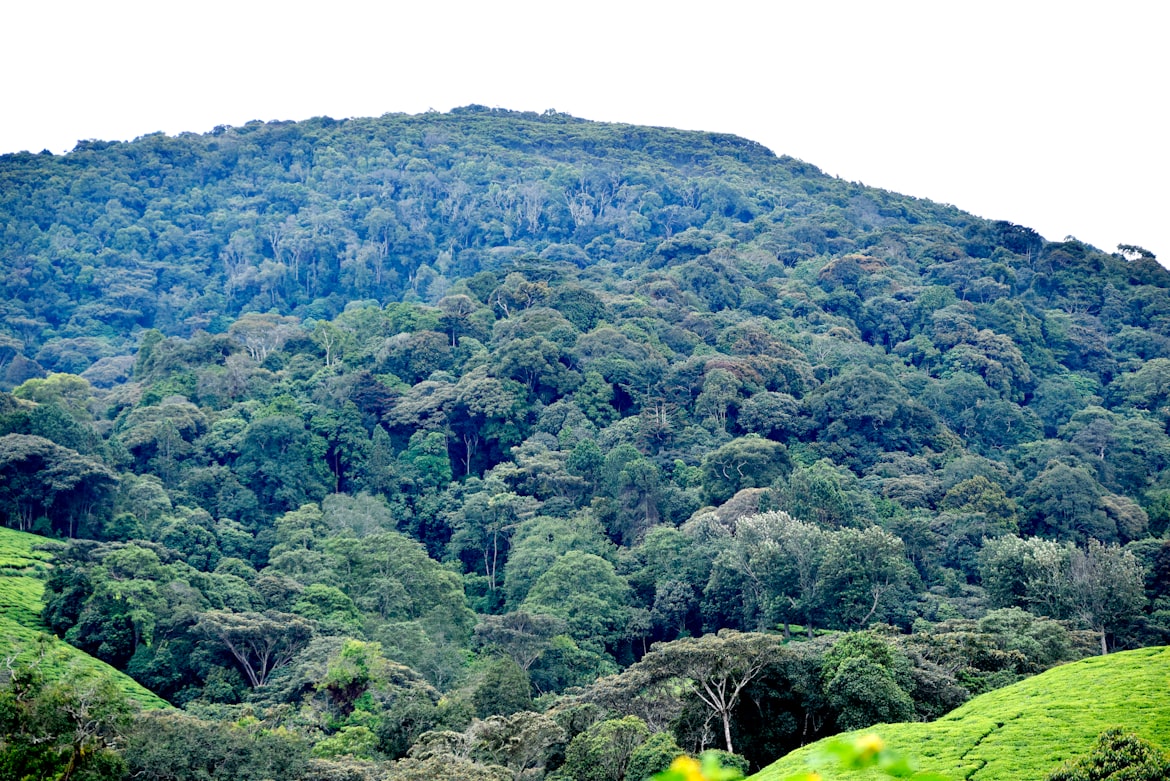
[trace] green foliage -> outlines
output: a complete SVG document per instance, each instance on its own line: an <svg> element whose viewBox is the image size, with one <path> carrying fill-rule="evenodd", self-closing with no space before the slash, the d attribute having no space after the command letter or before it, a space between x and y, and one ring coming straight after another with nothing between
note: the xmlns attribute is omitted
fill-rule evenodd
<svg viewBox="0 0 1170 781"><path fill-rule="evenodd" d="M710 749L700 754L701 763L709 763L714 760L724 772L725 777L736 778L732 773L742 776L747 774L749 767L748 761L740 755L718 749Z"/></svg>
<svg viewBox="0 0 1170 781"><path fill-rule="evenodd" d="M566 749L565 763L561 771L563 776L574 781L624 781L629 766L637 749L644 744L650 735L645 723L636 717L629 717L598 722L572 739Z"/></svg>
<svg viewBox="0 0 1170 781"><path fill-rule="evenodd" d="M822 665L822 682L827 703L836 711L836 721L842 731L854 730L876 724L911 720L915 715L914 703L907 689L911 687L911 671L908 659L890 643L871 633L860 632L845 635L826 652Z"/></svg>
<svg viewBox="0 0 1170 781"><path fill-rule="evenodd" d="M311 636L312 626L300 616L273 611L263 613L249 612L207 611L199 616L196 632L211 641L220 643L234 658L246 676L250 686L257 688L264 686L273 672L288 664Z"/></svg>
<svg viewBox="0 0 1170 781"><path fill-rule="evenodd" d="M60 679L109 680L123 698L137 703L144 708L167 708L167 703L120 671L47 633L41 615L44 584L41 578L45 564L52 556L39 547L46 544L45 538L26 533L0 528L0 654L24 664L36 663L39 674L48 684Z"/></svg>
<svg viewBox="0 0 1170 781"><path fill-rule="evenodd" d="M703 462L703 484L708 500L718 504L729 499L742 488L766 487L787 473L789 461L784 445L757 437L750 436L731 441L706 457Z"/></svg>
<svg viewBox="0 0 1170 781"><path fill-rule="evenodd" d="M763 634L734 632L725 630L716 635L712 634L697 638L684 638L671 643L658 645L631 669L638 675L660 683L669 681L687 690L709 713L708 720L719 719L726 751L733 752L731 724L733 716L745 689L783 656L778 637Z"/></svg>
<svg viewBox="0 0 1170 781"><path fill-rule="evenodd" d="M5 643L28 659L40 624L168 697L228 723L244 712L319 740L311 771L322 778L540 775L561 760L546 724L489 712L549 703L577 685L619 717L633 712L694 750L714 724L755 763L843 725L904 716L937 717L960 700L1081 655L1089 631L1101 651L1167 640L1169 587L1155 541L1169 519L1170 275L1138 247L1115 254L842 180L734 137L469 107L446 114L268 123L124 143L85 142L70 154L0 157L0 290L0 471L0 525L75 540L0 582ZM709 656L730 629L807 634L730 696L701 698L697 680L735 679L703 668L646 680L635 660ZM514 702L479 700L483 743L469 726L481 677L503 665ZM886 623L896 663L856 639L817 639L826 629L859 630Z"/></svg>
<svg viewBox="0 0 1170 781"><path fill-rule="evenodd" d="M913 700L882 667L871 660L863 657L855 657L843 662L825 685L827 703L837 712L837 723L842 730L856 729L878 723L888 723L908 720L914 716Z"/></svg>
<svg viewBox="0 0 1170 781"><path fill-rule="evenodd" d="M476 760L489 766L504 766L519 776L532 775L542 775L547 766L564 754L565 731L548 716L528 711L508 715L495 715L484 720L473 722L466 734L470 737L472 755Z"/></svg>
<svg viewBox="0 0 1170 781"><path fill-rule="evenodd" d="M1072 629L1064 622L1036 616L1018 608L1005 608L991 611L978 620L954 618L924 627L917 626L910 640L917 652L955 672L956 681L974 696L998 687L1012 683L1062 662L1073 661L1098 652L1098 641L1088 632Z"/></svg>
<svg viewBox="0 0 1170 781"><path fill-rule="evenodd" d="M1143 601L1142 567L1132 553L1115 545L1107 546L1093 539L1084 549L1037 538L1024 540L1011 535L987 543L980 556L983 578L994 603L998 605L1025 605L1042 615L1073 620L1099 634L1101 653L1108 653L1108 635L1119 625L1135 617Z"/></svg>
<svg viewBox="0 0 1170 781"><path fill-rule="evenodd" d="M8 526L24 531L56 532L72 537L80 532L92 533L101 527L101 514L108 510L110 498L117 479L115 473L101 462L39 436L8 434L0 438L0 509ZM42 526L38 522L42 517L48 522Z"/></svg>
<svg viewBox="0 0 1170 781"><path fill-rule="evenodd" d="M593 524L568 519L538 516L518 524L512 539L512 548L505 577L504 586L509 608L518 608L528 594L533 585L553 564L559 557L572 550L602 555L606 548L600 530Z"/></svg>
<svg viewBox="0 0 1170 781"><path fill-rule="evenodd" d="M1025 681L977 697L936 722L887 725L880 729L887 746L913 756L922 770L957 779L976 773L989 779L1043 778L1064 760L1088 753L1101 731L1118 726L1158 745L1170 734L1170 710L1163 692L1163 675L1170 653L1166 648L1151 648L1094 658L1060 666ZM761 781L785 779L802 771L822 746L821 742L795 751L752 777ZM826 781L872 778L872 773L822 770ZM857 737L857 732L842 738Z"/></svg>
<svg viewBox="0 0 1170 781"><path fill-rule="evenodd" d="M726 752L710 751L702 754L699 760L684 755L675 759L667 770L652 777L649 781L735 781L744 777L737 762L730 767L723 767L722 758L742 759Z"/></svg>
<svg viewBox="0 0 1170 781"><path fill-rule="evenodd" d="M108 676L89 676L74 670L48 680L37 662L9 666L0 680L0 772L5 778L68 778L76 774L78 778L111 781L122 777L125 767L117 750L129 725L131 705Z"/></svg>
<svg viewBox="0 0 1170 781"><path fill-rule="evenodd" d="M381 655L379 644L346 639L337 655L332 658L323 678L317 684L317 689L326 692L333 706L344 716L348 716L354 709L356 700L372 686L385 682L386 670L386 661Z"/></svg>
<svg viewBox="0 0 1170 781"><path fill-rule="evenodd" d="M258 781L275 778L298 778L306 769L308 749L303 740L284 729L269 729L254 722L224 723L210 722L175 712L154 714L138 721L128 737L125 753L127 771L133 777L157 781Z"/></svg>
<svg viewBox="0 0 1170 781"><path fill-rule="evenodd" d="M482 719L492 715L508 716L520 711L532 710L529 675L513 659L505 657L493 660L485 670L472 695L476 716Z"/></svg>
<svg viewBox="0 0 1170 781"><path fill-rule="evenodd" d="M624 636L628 617L628 585L608 561L592 554L569 551L558 559L533 585L521 608L529 612L546 614L565 620L569 635L579 642L589 641L612 646Z"/></svg>
<svg viewBox="0 0 1170 781"><path fill-rule="evenodd" d="M1102 781L1128 779L1135 781L1157 781L1170 775L1170 761L1165 754L1135 734L1127 733L1120 729L1114 729L1101 733L1088 756L1068 763L1048 776L1046 781Z"/></svg>
<svg viewBox="0 0 1170 781"><path fill-rule="evenodd" d="M626 769L625 781L645 781L650 777L667 769L675 759L684 753L670 732L656 732L633 751Z"/></svg>

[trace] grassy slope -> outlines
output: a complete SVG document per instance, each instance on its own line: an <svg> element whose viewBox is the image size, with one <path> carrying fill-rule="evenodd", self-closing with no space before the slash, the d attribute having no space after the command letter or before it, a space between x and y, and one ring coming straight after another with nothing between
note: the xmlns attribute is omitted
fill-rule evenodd
<svg viewBox="0 0 1170 781"><path fill-rule="evenodd" d="M1039 781L1064 760L1087 752L1098 733L1116 725L1135 732L1165 750L1170 748L1170 647L1141 649L1072 663L974 699L936 722L881 725L861 732L878 732L892 747L917 759L918 767L955 779ZM787 755L753 777L753 781L779 781L805 769L817 743ZM881 778L878 774L821 772L826 780Z"/></svg>
<svg viewBox="0 0 1170 781"><path fill-rule="evenodd" d="M170 707L167 703L124 674L47 633L40 617L44 584L36 575L47 566L48 554L33 550L33 545L43 541L41 537L0 527L0 658L14 657L28 658L43 649L46 653L41 665L51 675L68 667L84 675L109 675L126 696L137 701L145 708Z"/></svg>

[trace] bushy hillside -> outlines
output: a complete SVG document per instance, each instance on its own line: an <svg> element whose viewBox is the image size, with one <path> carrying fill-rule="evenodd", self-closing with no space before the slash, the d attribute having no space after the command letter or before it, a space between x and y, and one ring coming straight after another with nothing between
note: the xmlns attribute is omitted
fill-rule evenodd
<svg viewBox="0 0 1170 781"><path fill-rule="evenodd" d="M1159 646L1066 664L1014 685L982 695L932 723L877 725L864 731L877 731L890 746L917 759L918 769L940 773L949 778L976 781L1015 781L1044 778L1065 760L1087 754L1099 734L1114 727L1133 732L1165 750L1170 743L1170 648ZM805 770L820 747L816 743L793 752L751 778L755 781L780 781ZM826 769L821 772L827 781L886 777L876 772L851 774Z"/></svg>
<svg viewBox="0 0 1170 781"><path fill-rule="evenodd" d="M109 676L124 695L146 708L166 708L168 704L123 673L52 636L41 620L44 572L51 555L42 551L34 550L34 546L46 542L45 538L0 527L0 657L20 663L43 657L39 667L51 680L67 667L80 676Z"/></svg>
<svg viewBox="0 0 1170 781"><path fill-rule="evenodd" d="M1170 624L1170 274L1139 247L1108 253L1070 238L1050 243L1027 227L837 179L741 138L468 107L448 114L266 123L122 143L86 142L69 154L0 157L0 523L64 540L45 584L43 613L26 590L24 612L42 615L51 632L207 719L209 733L249 724L323 760L473 763L583 780L619 734L664 752L720 744L757 766L801 743L877 720L932 719L972 697L1089 653L1167 643ZM688 681L747 670L752 676L711 699ZM533 738L523 754L503 756L510 729Z"/></svg>

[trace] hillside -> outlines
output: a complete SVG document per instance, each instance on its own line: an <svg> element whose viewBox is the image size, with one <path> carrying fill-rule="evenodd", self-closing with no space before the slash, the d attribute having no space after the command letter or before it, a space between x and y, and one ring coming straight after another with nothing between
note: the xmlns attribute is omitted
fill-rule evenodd
<svg viewBox="0 0 1170 781"><path fill-rule="evenodd" d="M1075 240L1049 241L1028 227L833 177L742 138L469 106L449 113L262 123L117 143L85 141L70 153L0 156L0 526L60 539L39 608L30 581L13 593L55 635L223 731L251 723L317 757L428 763L434 755L466 757L490 722L501 742L474 758L537 778L571 756L581 781L618 732L668 751L720 744L756 767L804 743L877 721L930 721L971 698L1091 653L1167 644L1170 629L1170 272L1137 246L1107 252ZM686 683L711 672L713 656L759 676L716 702ZM500 753L511 729L545 742L509 759Z"/></svg>
<svg viewBox="0 0 1170 781"><path fill-rule="evenodd" d="M880 725L855 733L877 731L891 747L918 759L918 769L940 773L952 779L970 779L974 781L1016 781L1043 778L1065 760L1087 753L1099 733L1116 726L1134 732L1165 750L1170 740L1170 647L1140 649L1063 665L1022 682L975 698L936 722ZM803 771L818 749L818 743L797 750L752 777L752 781L778 781ZM825 781L885 777L880 774L824 772Z"/></svg>
<svg viewBox="0 0 1170 781"><path fill-rule="evenodd" d="M67 666L83 676L96 675L112 677L122 694L146 708L170 708L168 704L121 672L48 634L40 616L44 586L41 575L52 555L33 549L34 545L45 542L45 538L0 527L0 657L28 661L35 655L44 655L42 667L50 678Z"/></svg>

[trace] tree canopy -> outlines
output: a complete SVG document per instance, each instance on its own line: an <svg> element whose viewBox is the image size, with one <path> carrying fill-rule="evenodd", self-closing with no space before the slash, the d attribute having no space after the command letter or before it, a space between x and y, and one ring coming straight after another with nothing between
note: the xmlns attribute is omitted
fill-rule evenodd
<svg viewBox="0 0 1170 781"><path fill-rule="evenodd" d="M120 755L135 774L152 765L198 776L179 756L193 745L239 777L410 778L447 771L470 778L592 777L619 767L652 768L671 750L738 749L752 765L830 732L892 718L935 718L968 696L1082 655L1170 640L1170 272L1131 244L1114 253L835 177L740 138L467 106L445 114L263 123L121 143L83 142L72 153L0 156L0 525L56 539L40 592L1 588L48 629L189 711L182 719L151 721L167 739L157 753L136 737ZM270 743L286 753L284 770L257 758Z"/></svg>

